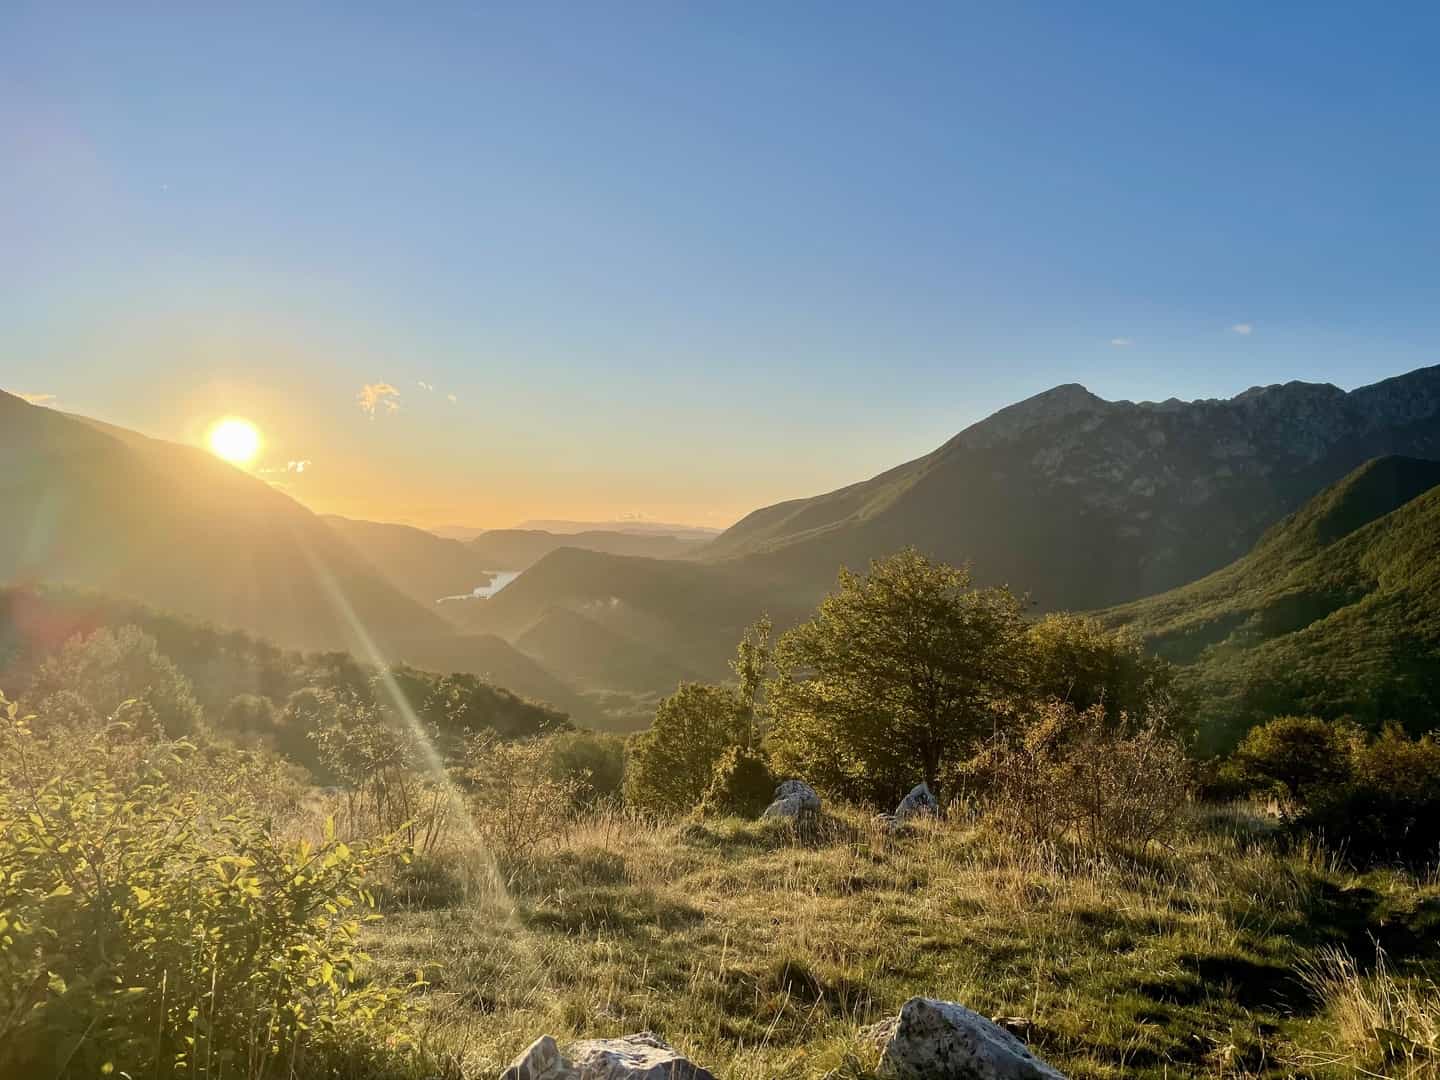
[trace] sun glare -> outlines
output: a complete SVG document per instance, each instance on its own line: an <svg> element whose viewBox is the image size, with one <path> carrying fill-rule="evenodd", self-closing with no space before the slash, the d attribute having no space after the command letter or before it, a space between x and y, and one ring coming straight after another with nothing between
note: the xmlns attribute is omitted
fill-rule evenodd
<svg viewBox="0 0 1440 1080"><path fill-rule="evenodd" d="M207 439L210 450L222 459L237 465L247 465L255 460L261 447L261 437L257 428L250 422L241 418L229 417L216 422L210 429Z"/></svg>

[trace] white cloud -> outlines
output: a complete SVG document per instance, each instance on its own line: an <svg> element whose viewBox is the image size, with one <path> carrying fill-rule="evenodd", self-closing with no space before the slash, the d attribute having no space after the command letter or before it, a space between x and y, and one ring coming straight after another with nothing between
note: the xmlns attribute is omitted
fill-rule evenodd
<svg viewBox="0 0 1440 1080"><path fill-rule="evenodd" d="M1111 339L1109 343L1111 346L1120 347L1127 347L1133 345L1133 340L1125 337L1117 337Z"/></svg>
<svg viewBox="0 0 1440 1080"><path fill-rule="evenodd" d="M32 393L18 392L17 396L23 400L33 405L44 406L48 406L54 404L57 399L54 394L44 393Z"/></svg>
<svg viewBox="0 0 1440 1080"><path fill-rule="evenodd" d="M400 391L388 383L381 382L372 384L365 384L357 396L357 400L362 410L373 419L379 409L383 408L387 413L398 412Z"/></svg>
<svg viewBox="0 0 1440 1080"><path fill-rule="evenodd" d="M261 468L259 472L265 475L290 474L300 474L305 472L313 465L309 459L287 461L283 467Z"/></svg>
<svg viewBox="0 0 1440 1080"><path fill-rule="evenodd" d="M1231 331L1242 336L1249 336L1253 331L1253 324L1249 323L1239 323L1230 327Z"/></svg>
<svg viewBox="0 0 1440 1080"><path fill-rule="evenodd" d="M434 388L434 385L422 380L418 382L418 387L429 392L433 392Z"/></svg>
<svg viewBox="0 0 1440 1080"><path fill-rule="evenodd" d="M450 393L446 395L448 399L451 403L456 403L458 399L454 393Z"/></svg>

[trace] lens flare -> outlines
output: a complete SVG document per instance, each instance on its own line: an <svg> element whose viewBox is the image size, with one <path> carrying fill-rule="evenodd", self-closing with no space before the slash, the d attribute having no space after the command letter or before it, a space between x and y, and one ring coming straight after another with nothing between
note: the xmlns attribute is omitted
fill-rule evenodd
<svg viewBox="0 0 1440 1080"><path fill-rule="evenodd" d="M219 457L231 463L244 466L254 462L263 444L258 430L250 421L237 417L227 417L215 423L208 433L207 442L211 451Z"/></svg>

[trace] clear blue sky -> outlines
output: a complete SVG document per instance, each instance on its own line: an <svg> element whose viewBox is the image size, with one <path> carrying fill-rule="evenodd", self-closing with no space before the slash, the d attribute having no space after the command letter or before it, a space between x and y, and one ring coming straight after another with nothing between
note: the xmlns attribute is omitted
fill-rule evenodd
<svg viewBox="0 0 1440 1080"><path fill-rule="evenodd" d="M1440 360L1440 9L1432 5L1204 4L627 4L230 5L4 5L0 31L0 385L167 437L190 438L219 411L248 415L266 431L269 469L299 458L315 464L283 482L316 507L429 523L505 524L520 517L639 514L723 524L756 505L856 480L925 451L993 409L1059 382L1079 381L1106 397L1227 396L1256 383L1302 378L1350 387ZM396 388L399 411L365 415L355 394L377 382Z"/></svg>

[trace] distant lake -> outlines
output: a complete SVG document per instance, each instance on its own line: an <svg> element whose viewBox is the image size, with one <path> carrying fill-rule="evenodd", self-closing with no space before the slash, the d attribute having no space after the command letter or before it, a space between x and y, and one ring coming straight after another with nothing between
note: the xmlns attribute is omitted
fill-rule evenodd
<svg viewBox="0 0 1440 1080"><path fill-rule="evenodd" d="M520 576L522 571L485 571L493 576L489 584L475 587L471 593L452 596L442 597L440 602L475 599L476 598L487 599L492 597Z"/></svg>

